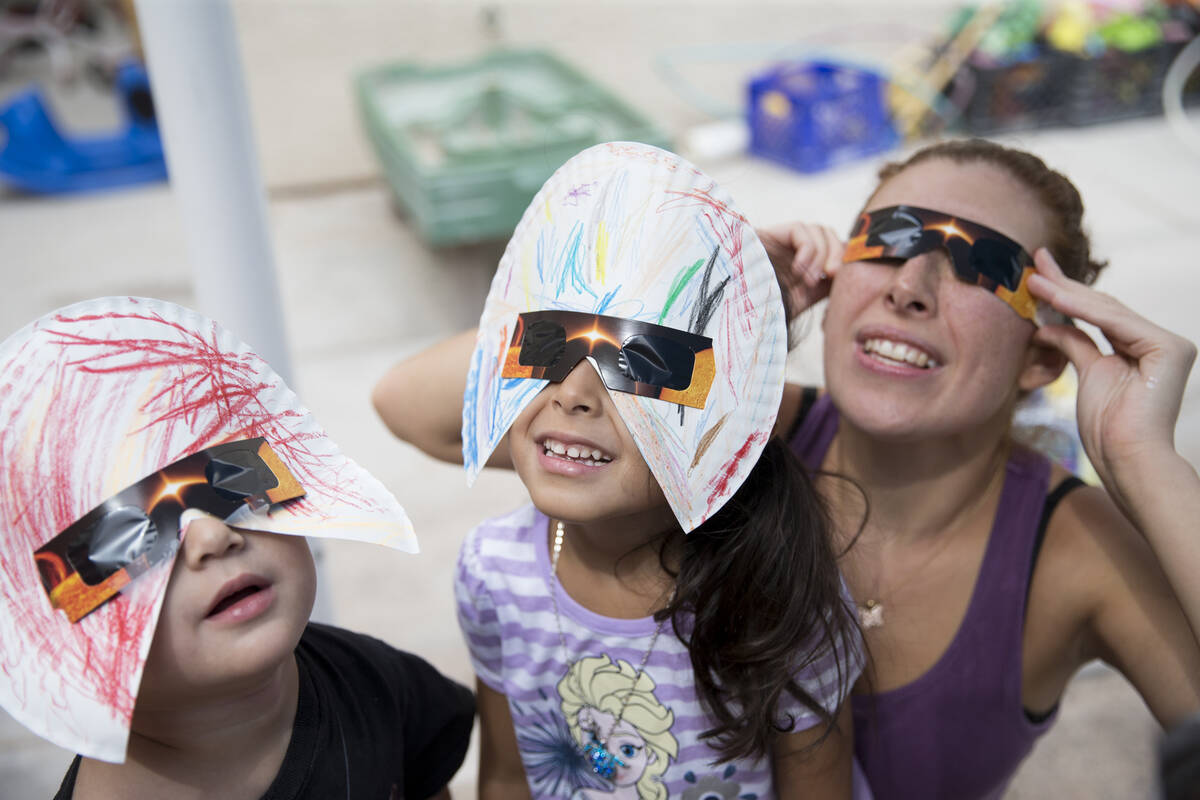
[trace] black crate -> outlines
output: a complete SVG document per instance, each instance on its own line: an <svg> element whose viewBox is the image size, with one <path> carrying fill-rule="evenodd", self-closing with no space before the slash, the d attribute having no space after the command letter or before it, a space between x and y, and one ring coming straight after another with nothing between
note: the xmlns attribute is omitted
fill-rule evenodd
<svg viewBox="0 0 1200 800"><path fill-rule="evenodd" d="M1074 125L1084 125L1161 114L1163 80L1176 48L1166 43L1135 52L1109 49L1093 57L1074 57L1077 63L1074 81L1067 99L1065 121Z"/></svg>
<svg viewBox="0 0 1200 800"><path fill-rule="evenodd" d="M1182 101L1185 106L1190 107L1200 105L1200 67L1192 70L1184 84ZM1182 50L1189 44L1190 40L1173 42L1168 45L1170 52L1167 70Z"/></svg>
<svg viewBox="0 0 1200 800"><path fill-rule="evenodd" d="M962 124L971 133L981 135L1062 124L1065 120L1065 103L1074 81L1074 72L1078 65L1073 57L1056 51L1044 50L1022 60L995 65L971 61L956 75L954 93L969 97L962 112Z"/></svg>

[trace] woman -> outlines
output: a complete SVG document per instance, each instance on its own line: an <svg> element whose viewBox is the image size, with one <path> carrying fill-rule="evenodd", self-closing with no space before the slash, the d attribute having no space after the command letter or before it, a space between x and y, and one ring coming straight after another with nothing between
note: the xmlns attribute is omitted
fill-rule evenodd
<svg viewBox="0 0 1200 800"><path fill-rule="evenodd" d="M1163 725L1172 726L1200 705L1200 540L1191 521L1200 517L1200 478L1173 447L1173 431L1195 347L1087 287L1098 272L1081 227L1082 205L1072 184L1033 156L978 140L935 145L886 170L864 211L880 212L857 245L866 260L842 264L843 245L829 229L800 224L760 232L797 309L830 296L824 320L826 393L814 402L801 386L787 388L777 429L821 476L819 490L828 498L841 542L843 573L859 606L872 663L854 695L856 751L877 798L983 798L999 796L1034 740L1051 725L1061 692L1080 665L1101 657L1126 674ZM392 368L375 389L375 406L396 435L447 461L460 460L459 396L431 393L429 375L461 374L475 339L471 331ZM1078 418L1084 447L1108 490L1075 486L1066 472L1012 443L1010 428L1018 398L1054 379L1070 360L1079 374ZM1018 292L970 274L972 260L946 231L926 234L921 217L932 226L958 220L1014 259L1036 253L1037 271ZM1105 357L1081 331L1063 324L1037 327L1030 294L1060 312L1097 325L1111 341L1116 353ZM953 247L917 251L937 234ZM489 464L511 467L506 450L498 449ZM971 284L954 272L953 250Z"/></svg>
<svg viewBox="0 0 1200 800"><path fill-rule="evenodd" d="M831 503L845 552L840 566L857 601L872 667L855 698L856 750L877 797L998 797L1037 736L1049 727L1066 684L1083 663L1102 658L1131 680L1160 722L1169 727L1200 706L1200 584L1200 542L1191 523L1200 507L1197 473L1173 449L1173 428L1195 347L1086 287L1102 268L1089 257L1080 199L1070 182L1031 155L982 141L937 144L881 172L882 182L865 206L876 241L852 240L850 246L869 259L843 264L843 244L827 229L801 225L760 232L801 305L829 294L823 329L827 393L806 410L802 387L788 387L777 429L821 476L819 488ZM949 219L959 230L978 222L1011 238L1037 260L1028 290L1056 310L1099 326L1116 353L1104 357L1087 336L1067 324L1038 327L992 290L965 281L954 269L953 247L884 246L883 239L926 234ZM1018 399L1057 377L1069 358L1079 373L1078 419L1083 445L1109 491L1075 485L1065 471L1013 443L1009 432ZM870 239L870 223L857 232Z"/></svg>

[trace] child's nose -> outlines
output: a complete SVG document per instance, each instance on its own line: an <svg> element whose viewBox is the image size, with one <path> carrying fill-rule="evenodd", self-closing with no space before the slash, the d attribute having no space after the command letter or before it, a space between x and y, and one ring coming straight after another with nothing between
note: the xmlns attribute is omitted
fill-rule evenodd
<svg viewBox="0 0 1200 800"><path fill-rule="evenodd" d="M185 512L185 517L193 517L184 524L181 548L185 562L190 569L200 569L207 560L220 557L243 548L245 544L245 538L242 533L228 526L221 520L211 516L201 514L195 515Z"/></svg>
<svg viewBox="0 0 1200 800"><path fill-rule="evenodd" d="M601 394L607 391L595 368L590 361L585 359L580 361L562 381L554 386L555 394L553 400L555 406L567 413L593 414L601 409Z"/></svg>

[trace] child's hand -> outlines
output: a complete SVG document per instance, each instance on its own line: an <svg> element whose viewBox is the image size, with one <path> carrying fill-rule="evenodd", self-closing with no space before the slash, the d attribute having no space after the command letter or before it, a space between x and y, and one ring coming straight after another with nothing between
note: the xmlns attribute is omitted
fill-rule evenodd
<svg viewBox="0 0 1200 800"><path fill-rule="evenodd" d="M828 295L832 276L841 264L844 244L832 228L823 225L797 222L757 229L757 233L763 243L785 293L790 312L796 316Z"/></svg>
<svg viewBox="0 0 1200 800"><path fill-rule="evenodd" d="M1065 276L1049 252L1043 248L1034 255L1037 272L1028 279L1031 294L1062 312L1098 327L1113 347L1112 355L1103 355L1095 343L1081 330L1067 325L1048 325L1037 330L1034 341L1057 348L1069 358L1079 374L1077 418L1082 443L1097 472L1117 501L1122 502L1122 477L1133 476L1157 459L1174 452L1174 431L1187 378L1197 351L1195 344L1151 323L1113 298Z"/></svg>

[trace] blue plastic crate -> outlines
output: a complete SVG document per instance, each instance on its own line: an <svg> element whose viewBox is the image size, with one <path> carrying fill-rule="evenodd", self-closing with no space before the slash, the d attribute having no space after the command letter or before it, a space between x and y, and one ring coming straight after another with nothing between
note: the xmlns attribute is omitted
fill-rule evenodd
<svg viewBox="0 0 1200 800"><path fill-rule="evenodd" d="M124 125L116 133L98 136L65 134L58 126L48 110L48 104L41 90L34 88L21 92L0 108L0 181L32 193L61 193L100 190L165 179L167 175L162 146L145 69L140 63L130 61L118 67L114 87L125 113Z"/></svg>
<svg viewBox="0 0 1200 800"><path fill-rule="evenodd" d="M778 66L754 78L749 85L748 122L751 133L750 151L756 154L782 163L803 172L818 172L836 164L887 150L895 146L900 139L891 122L885 99L886 82L880 75L860 67L829 62L795 62Z"/></svg>

